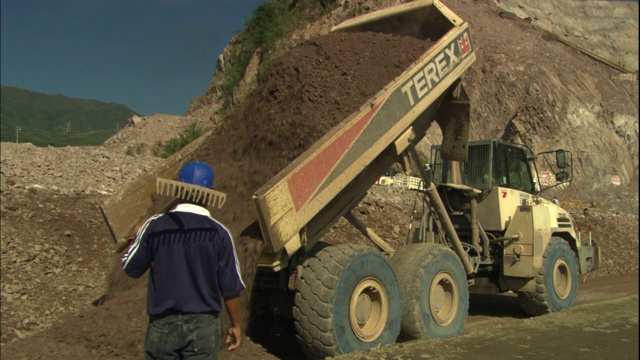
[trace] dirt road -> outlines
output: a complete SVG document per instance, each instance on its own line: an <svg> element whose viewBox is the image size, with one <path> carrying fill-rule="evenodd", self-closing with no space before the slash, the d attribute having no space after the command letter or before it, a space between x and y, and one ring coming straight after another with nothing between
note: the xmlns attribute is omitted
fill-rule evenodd
<svg viewBox="0 0 640 360"><path fill-rule="evenodd" d="M334 357L341 360L396 359L400 360L419 359L460 359L472 357L476 359L544 359L548 358L567 359L638 359L639 354L638 327L638 273L627 274L588 279L580 284L577 305L563 312L532 318L525 317L517 304L517 299L514 295L488 296L471 296L469 315L464 334L456 338L417 340L399 343L364 353L355 353Z"/></svg>

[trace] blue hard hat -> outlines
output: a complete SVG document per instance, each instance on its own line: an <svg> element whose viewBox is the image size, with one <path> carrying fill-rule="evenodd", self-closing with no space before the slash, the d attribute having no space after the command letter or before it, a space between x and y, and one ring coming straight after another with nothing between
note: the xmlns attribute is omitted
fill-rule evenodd
<svg viewBox="0 0 640 360"><path fill-rule="evenodd" d="M208 188L214 188L214 172L212 167L205 163L197 161L193 161L186 164L181 167L178 177L178 181L191 184Z"/></svg>

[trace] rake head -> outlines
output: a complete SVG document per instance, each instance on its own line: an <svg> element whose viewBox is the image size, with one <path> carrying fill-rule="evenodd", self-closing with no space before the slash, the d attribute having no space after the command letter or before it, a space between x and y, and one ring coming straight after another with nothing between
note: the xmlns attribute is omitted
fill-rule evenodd
<svg viewBox="0 0 640 360"><path fill-rule="evenodd" d="M176 198L184 200L195 201L207 207L215 207L222 208L222 207L226 201L226 194L215 190L203 187L172 180L157 178L156 184L157 194Z"/></svg>

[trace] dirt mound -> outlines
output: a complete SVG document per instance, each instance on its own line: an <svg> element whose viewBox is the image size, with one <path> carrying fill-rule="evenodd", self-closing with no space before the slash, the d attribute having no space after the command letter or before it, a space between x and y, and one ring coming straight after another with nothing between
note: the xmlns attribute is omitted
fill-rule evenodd
<svg viewBox="0 0 640 360"><path fill-rule="evenodd" d="M136 156L153 154L153 148L159 144L173 138L178 138L185 129L192 126L197 129L204 131L211 129L215 125L213 121L206 119L193 116L182 116L162 114L153 114L153 115L142 117L138 117L136 122L130 121L128 125L103 143L103 147L114 152L122 155L127 154Z"/></svg>
<svg viewBox="0 0 640 360"><path fill-rule="evenodd" d="M408 37L393 36L377 33L333 33L308 42L294 49L271 66L258 88L226 122L194 153L192 157L211 163L217 170L216 174L220 190L228 194L228 205L219 217L238 234L256 219L250 199L255 191L297 157L336 124L358 109L362 104L398 75L423 52L428 48L430 42ZM384 56L389 51L402 55L398 57Z"/></svg>
<svg viewBox="0 0 640 360"><path fill-rule="evenodd" d="M67 195L87 194L92 195L110 195L129 180L145 173L161 162L159 158L148 156L127 156L123 153L117 154L103 147L57 147L41 148L28 143L2 143L1 152L1 158L2 170L1 175L3 192L7 186L22 187L32 187L51 190L56 193ZM87 173L87 169L97 169L92 173Z"/></svg>

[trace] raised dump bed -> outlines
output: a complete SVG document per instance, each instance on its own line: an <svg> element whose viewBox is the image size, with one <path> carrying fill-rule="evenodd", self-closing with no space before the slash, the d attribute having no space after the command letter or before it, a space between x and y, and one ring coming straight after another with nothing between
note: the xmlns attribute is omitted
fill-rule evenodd
<svg viewBox="0 0 640 360"><path fill-rule="evenodd" d="M459 83L459 78L476 59L467 23L438 1L417 1L371 13L339 24L331 31L369 31L412 36L433 44L395 79L368 100L355 112L342 121L256 192L253 198L266 246L260 265L272 267L277 270L285 266L289 257L302 247L309 248L315 244L332 224L349 211L365 196L367 191L409 145L420 141L435 119L443 130L444 143L450 146L444 151L452 158L464 159L466 152L469 108L465 93Z"/></svg>

